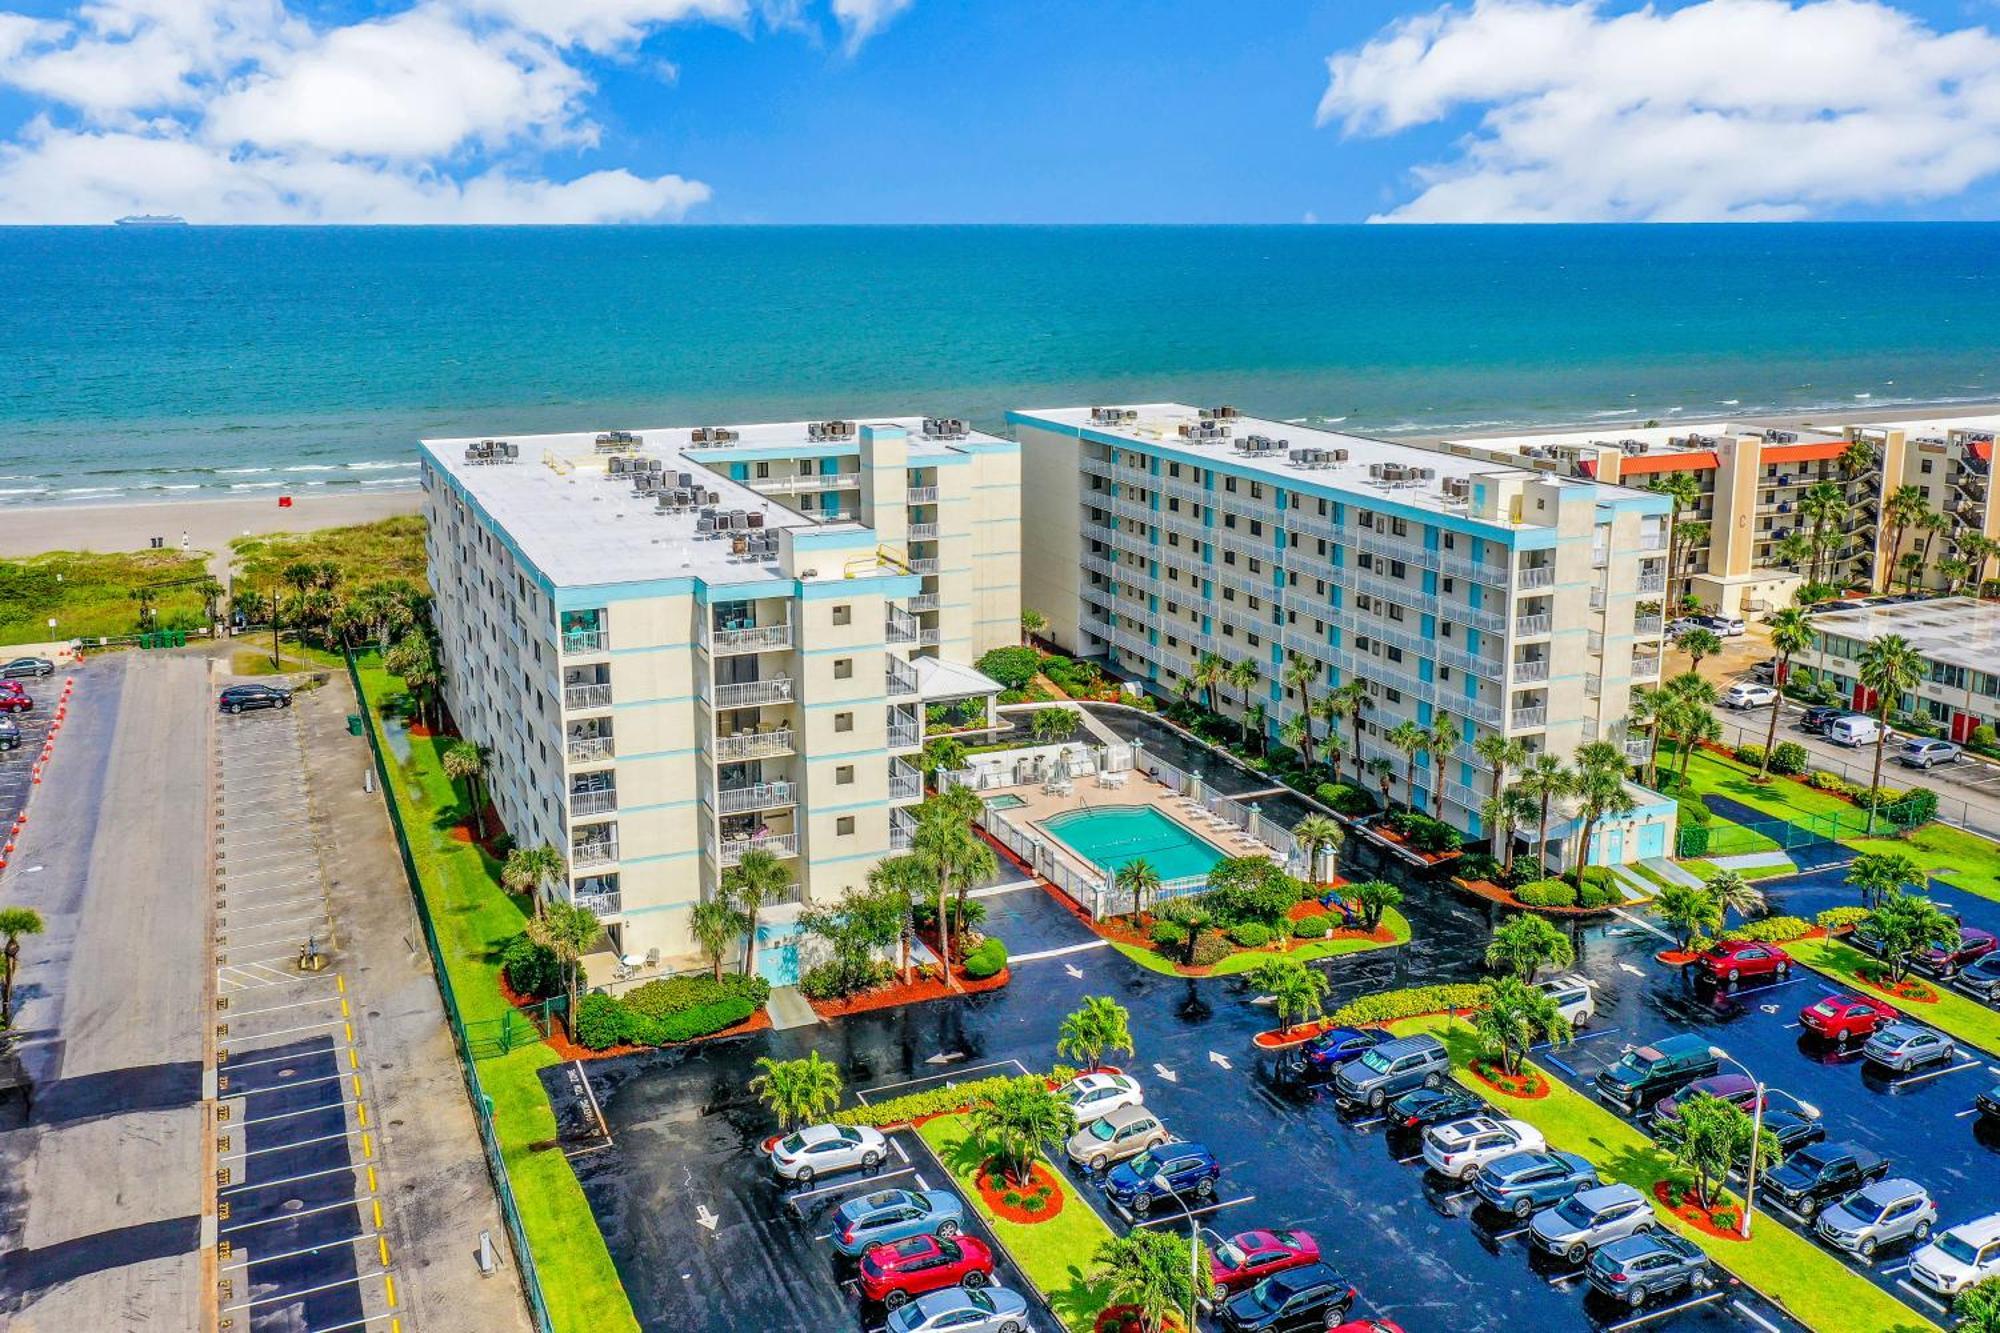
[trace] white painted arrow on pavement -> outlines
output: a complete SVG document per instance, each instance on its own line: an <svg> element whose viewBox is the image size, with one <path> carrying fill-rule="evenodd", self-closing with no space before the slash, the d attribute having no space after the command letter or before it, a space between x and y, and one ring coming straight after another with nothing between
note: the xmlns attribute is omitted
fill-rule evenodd
<svg viewBox="0 0 2000 1333"><path fill-rule="evenodd" d="M939 1053L927 1058L926 1063L932 1065L944 1065L956 1062L966 1058L965 1052L960 1051L946 1053Z"/></svg>
<svg viewBox="0 0 2000 1333"><path fill-rule="evenodd" d="M1081 979L1084 975L1083 971L1072 964L1064 963L1064 969L1071 978Z"/></svg>
<svg viewBox="0 0 2000 1333"><path fill-rule="evenodd" d="M711 1232L715 1231L719 1222L719 1217L704 1204L698 1204L696 1214L696 1220L699 1225Z"/></svg>
<svg viewBox="0 0 2000 1333"><path fill-rule="evenodd" d="M1169 1082L1177 1083L1177 1076L1176 1072L1161 1064L1153 1063L1153 1070L1157 1076Z"/></svg>
<svg viewBox="0 0 2000 1333"><path fill-rule="evenodd" d="M1269 1006L1275 1004L1275 997L1268 995L1261 995L1253 998L1250 1002L1254 1005L1261 1006Z"/></svg>
<svg viewBox="0 0 2000 1333"><path fill-rule="evenodd" d="M1231 1062L1224 1056L1212 1050L1208 1052L1208 1057L1211 1062L1219 1066L1224 1070L1228 1070L1232 1068Z"/></svg>
<svg viewBox="0 0 2000 1333"><path fill-rule="evenodd" d="M1622 962L1619 965L1622 970L1630 974L1637 976L1644 976L1645 974L1643 970L1628 963Z"/></svg>

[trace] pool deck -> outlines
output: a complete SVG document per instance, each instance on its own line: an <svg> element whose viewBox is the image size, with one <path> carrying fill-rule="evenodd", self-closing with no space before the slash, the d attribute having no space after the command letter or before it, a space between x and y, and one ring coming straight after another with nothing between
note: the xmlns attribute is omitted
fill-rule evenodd
<svg viewBox="0 0 2000 1333"><path fill-rule="evenodd" d="M1073 780L1071 794L1066 796L1045 792L1040 783L994 789L982 793L987 799L1004 794L1019 797L1023 805L997 811L1014 823L1032 825L1035 833L1058 844L1077 861L1095 865L1061 837L1060 831L1045 827L1043 821L1052 816L1108 807L1152 807L1229 856L1276 855L1271 848L1223 821L1211 818L1195 803L1137 772L1126 772L1122 786L1102 787L1096 777L1080 777Z"/></svg>

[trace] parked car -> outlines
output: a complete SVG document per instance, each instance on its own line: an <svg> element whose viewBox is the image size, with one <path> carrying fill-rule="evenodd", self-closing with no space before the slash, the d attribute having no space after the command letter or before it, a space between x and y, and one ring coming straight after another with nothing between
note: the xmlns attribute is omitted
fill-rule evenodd
<svg viewBox="0 0 2000 1333"><path fill-rule="evenodd" d="M2000 1000L2000 952L1990 953L1965 967L1954 980L1958 986L1976 995L1990 1004Z"/></svg>
<svg viewBox="0 0 2000 1333"><path fill-rule="evenodd" d="M258 684L232 685L221 691L218 700L219 711L233 715L260 708L285 708L291 705L293 692L288 688Z"/></svg>
<svg viewBox="0 0 2000 1333"><path fill-rule="evenodd" d="M1668 638L1677 638L1682 634L1691 630L1703 627L1699 617L1689 616L1684 616L1673 619L1665 624L1664 631Z"/></svg>
<svg viewBox="0 0 2000 1333"><path fill-rule="evenodd" d="M1773 683L1776 675L1777 661L1773 656L1754 663L1748 670L1747 675L1751 680L1761 683Z"/></svg>
<svg viewBox="0 0 2000 1333"><path fill-rule="evenodd" d="M1580 1190L1551 1209L1536 1214L1529 1228L1530 1243L1545 1252L1565 1258L1572 1263L1581 1263L1592 1249L1619 1239L1657 1229L1653 1205L1637 1188L1624 1182Z"/></svg>
<svg viewBox="0 0 2000 1333"><path fill-rule="evenodd" d="M1897 1073L1907 1073L1918 1066L1952 1060L1956 1054L1955 1042L1937 1032L1912 1023L1899 1021L1885 1026L1868 1039L1863 1048L1864 1057Z"/></svg>
<svg viewBox="0 0 2000 1333"><path fill-rule="evenodd" d="M1146 1216L1157 1201L1190 1194L1202 1200L1212 1196L1222 1166L1212 1153L1200 1143L1176 1141L1159 1146L1112 1168L1105 1182L1106 1193L1114 1202L1136 1216Z"/></svg>
<svg viewBox="0 0 2000 1333"><path fill-rule="evenodd" d="M1732 1072L1723 1072L1696 1080L1658 1101L1653 1112L1655 1121L1671 1121L1679 1118L1683 1106L1695 1097L1705 1095L1730 1103L1745 1111L1751 1111L1761 1099L1756 1082L1748 1076Z"/></svg>
<svg viewBox="0 0 2000 1333"><path fill-rule="evenodd" d="M962 1206L956 1194L935 1190L916 1191L894 1188L872 1192L842 1205L834 1215L833 1239L837 1250L850 1257L857 1257L874 1245L926 1233L945 1239L955 1239L962 1227Z"/></svg>
<svg viewBox="0 0 2000 1333"><path fill-rule="evenodd" d="M1538 983L1538 987L1554 1001L1561 1016L1576 1030L1584 1029L1595 1017L1594 983L1580 974L1569 974L1558 978L1546 979Z"/></svg>
<svg viewBox="0 0 2000 1333"><path fill-rule="evenodd" d="M52 675L55 669L55 663L49 659L36 657L18 657L0 665L0 679L17 679L46 677Z"/></svg>
<svg viewBox="0 0 2000 1333"><path fill-rule="evenodd" d="M1883 729L1875 718L1864 715L1849 713L1828 723L1823 734L1829 742L1850 748L1874 744Z"/></svg>
<svg viewBox="0 0 2000 1333"><path fill-rule="evenodd" d="M1745 940L1717 942L1695 958L1688 966L1718 981L1735 982L1740 980L1770 977L1783 978L1789 975L1792 965L1791 957L1779 945Z"/></svg>
<svg viewBox="0 0 2000 1333"><path fill-rule="evenodd" d="M1220 1305L1220 1323L1231 1333L1291 1333L1295 1330L1325 1330L1343 1322L1359 1294L1355 1287L1329 1266L1318 1262L1273 1275Z"/></svg>
<svg viewBox="0 0 2000 1333"><path fill-rule="evenodd" d="M986 1244L974 1237L962 1234L948 1239L927 1233L872 1247L865 1252L858 1269L862 1296L893 1309L924 1293L960 1286L974 1290L989 1283L994 1265L993 1254Z"/></svg>
<svg viewBox="0 0 2000 1333"><path fill-rule="evenodd" d="M1450 1077L1451 1061L1445 1045L1435 1036L1422 1034L1384 1042L1367 1050L1357 1058L1340 1066L1333 1080L1334 1095L1343 1102L1379 1109L1391 1098L1420 1087L1438 1087Z"/></svg>
<svg viewBox="0 0 2000 1333"><path fill-rule="evenodd" d="M1917 952L1911 960L1915 966L1936 976L1945 977L1952 976L1967 966L1994 954L2000 943L1992 933L1976 927L1961 926L1959 943L1951 948L1932 946Z"/></svg>
<svg viewBox="0 0 2000 1333"><path fill-rule="evenodd" d="M1143 1105L1143 1092L1138 1080L1125 1074L1087 1073L1074 1078L1060 1090L1060 1095L1069 1103L1080 1125L1086 1126L1114 1110L1124 1107Z"/></svg>
<svg viewBox="0 0 2000 1333"><path fill-rule="evenodd" d="M20 713L33 710L34 702L31 696L18 688L10 689L0 688L0 714Z"/></svg>
<svg viewBox="0 0 2000 1333"><path fill-rule="evenodd" d="M1698 1078L1718 1072L1719 1059L1705 1038L1685 1033L1664 1038L1653 1044L1627 1048L1616 1063L1598 1073L1593 1084L1599 1096L1631 1112L1637 1112Z"/></svg>
<svg viewBox="0 0 2000 1333"><path fill-rule="evenodd" d="M1989 1278L2000 1276L2000 1213L1994 1213L1946 1230L1913 1255L1909 1271L1912 1281L1949 1299L1969 1287Z"/></svg>
<svg viewBox="0 0 2000 1333"><path fill-rule="evenodd" d="M23 734L17 722L11 716L0 716L0 751L11 750L20 746Z"/></svg>
<svg viewBox="0 0 2000 1333"><path fill-rule="evenodd" d="M1696 1244L1673 1233L1655 1231L1607 1243L1593 1253L1586 1270L1589 1282L1598 1291L1636 1310L1654 1298L1689 1287L1702 1291L1714 1281L1706 1256Z"/></svg>
<svg viewBox="0 0 2000 1333"><path fill-rule="evenodd" d="M1899 1019L1900 1012L1885 1001L1850 992L1830 995L1804 1007L1797 1015L1801 1025L1815 1035L1843 1046L1858 1038L1864 1041L1882 1027Z"/></svg>
<svg viewBox="0 0 2000 1333"><path fill-rule="evenodd" d="M1316 1239L1307 1231L1295 1230L1280 1232L1253 1229L1224 1239L1212 1231L1204 1231L1203 1235L1207 1245L1214 1288L1213 1301L1218 1304L1273 1274L1319 1262L1321 1251Z"/></svg>
<svg viewBox="0 0 2000 1333"><path fill-rule="evenodd" d="M1826 1137L1826 1129L1821 1119L1795 1111L1773 1107L1764 1112L1764 1128L1775 1136L1782 1154L1788 1156L1810 1145L1823 1141Z"/></svg>
<svg viewBox="0 0 2000 1333"><path fill-rule="evenodd" d="M1170 1141L1172 1136L1155 1113L1142 1106L1126 1106L1115 1109L1078 1130L1067 1142L1066 1151L1072 1161L1100 1174L1114 1164Z"/></svg>
<svg viewBox="0 0 2000 1333"><path fill-rule="evenodd" d="M1977 1095L1975 1105L1982 1119L2000 1122L2000 1085L1993 1085Z"/></svg>
<svg viewBox="0 0 2000 1333"><path fill-rule="evenodd" d="M1483 1099L1455 1084L1449 1084L1438 1088L1420 1088L1397 1099L1389 1109L1390 1119L1404 1128L1415 1128L1485 1112L1489 1109Z"/></svg>
<svg viewBox="0 0 2000 1333"><path fill-rule="evenodd" d="M1306 1077L1329 1077L1342 1065L1359 1057L1374 1047L1392 1039L1389 1034L1379 1029L1334 1027L1328 1029L1305 1042L1292 1053L1287 1065L1294 1075Z"/></svg>
<svg viewBox="0 0 2000 1333"><path fill-rule="evenodd" d="M1752 682L1739 682L1732 685L1722 695L1718 701L1719 706L1734 709L1749 709L1763 707L1774 703L1779 697L1777 690L1771 685Z"/></svg>
<svg viewBox="0 0 2000 1333"><path fill-rule="evenodd" d="M1963 757L1962 749L1952 742L1933 738L1910 738L1903 743L1894 756L1897 762L1913 768L1928 769L1940 763L1955 763Z"/></svg>
<svg viewBox="0 0 2000 1333"><path fill-rule="evenodd" d="M1901 1177L1876 1181L1827 1206L1819 1212L1815 1230L1820 1239L1835 1247L1870 1259L1880 1246L1906 1240L1920 1244L1928 1237L1937 1217L1935 1204L1921 1184Z"/></svg>
<svg viewBox="0 0 2000 1333"><path fill-rule="evenodd" d="M1600 1184L1594 1165L1585 1158L1566 1152L1545 1150L1516 1153L1493 1160L1478 1169L1471 1182L1474 1190L1482 1200L1498 1210L1525 1219L1538 1210L1558 1203L1580 1190Z"/></svg>
<svg viewBox="0 0 2000 1333"><path fill-rule="evenodd" d="M1791 1212L1810 1221L1827 1202L1886 1176L1891 1163L1874 1151L1851 1142L1823 1142L1800 1149L1763 1175L1762 1188Z"/></svg>
<svg viewBox="0 0 2000 1333"><path fill-rule="evenodd" d="M1711 614L1694 617L1696 624L1722 637L1737 637L1746 634L1747 625L1743 618Z"/></svg>
<svg viewBox="0 0 2000 1333"><path fill-rule="evenodd" d="M960 1287L925 1295L891 1312L887 1325L888 1333L1024 1333L1030 1326L1027 1303L1021 1295L1003 1287L989 1286L975 1290Z"/></svg>
<svg viewBox="0 0 2000 1333"><path fill-rule="evenodd" d="M1514 1153L1543 1150L1547 1146L1540 1131L1522 1121L1484 1116L1476 1116L1429 1127L1424 1133L1422 1153L1428 1166L1441 1175L1458 1180L1469 1180L1483 1165Z"/></svg>
<svg viewBox="0 0 2000 1333"><path fill-rule="evenodd" d="M1851 710L1840 706L1815 705L1805 708L1796 726L1800 730L1816 734L1823 734L1827 726L1836 720L1849 714Z"/></svg>
<svg viewBox="0 0 2000 1333"><path fill-rule="evenodd" d="M856 1127L821 1124L801 1128L777 1139L771 1145L770 1158L774 1171L783 1179L809 1185L818 1175L849 1169L874 1170L887 1156L887 1141L879 1131L867 1126Z"/></svg>
<svg viewBox="0 0 2000 1333"><path fill-rule="evenodd" d="M1405 1333L1405 1329L1394 1321L1370 1318L1364 1318L1339 1324L1328 1333Z"/></svg>

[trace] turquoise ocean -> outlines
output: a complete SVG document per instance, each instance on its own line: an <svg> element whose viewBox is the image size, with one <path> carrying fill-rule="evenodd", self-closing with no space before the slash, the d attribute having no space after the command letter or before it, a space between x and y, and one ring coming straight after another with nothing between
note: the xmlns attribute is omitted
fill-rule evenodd
<svg viewBox="0 0 2000 1333"><path fill-rule="evenodd" d="M1488 430L1546 422L1701 419L1775 411L1825 413L2000 397L2000 224L1596 227L327 229L0 229L0 504L146 501L284 489L410 485L417 437L896 413L960 414L993 428L1008 407L1175 398L1376 433Z"/></svg>

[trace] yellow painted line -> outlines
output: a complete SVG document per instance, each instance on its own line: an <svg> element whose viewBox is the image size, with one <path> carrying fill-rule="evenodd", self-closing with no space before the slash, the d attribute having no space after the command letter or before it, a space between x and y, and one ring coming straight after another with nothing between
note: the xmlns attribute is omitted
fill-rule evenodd
<svg viewBox="0 0 2000 1333"><path fill-rule="evenodd" d="M386 1289L387 1302L390 1309L394 1309L396 1305L395 1288L393 1274L384 1274Z"/></svg>
<svg viewBox="0 0 2000 1333"><path fill-rule="evenodd" d="M374 1223L379 1231L383 1226L383 1216L379 1197L373 1201L373 1211Z"/></svg>
<svg viewBox="0 0 2000 1333"><path fill-rule="evenodd" d="M359 1124L364 1127L367 1125L367 1115L365 1103L356 1102L355 1105Z"/></svg>
<svg viewBox="0 0 2000 1333"><path fill-rule="evenodd" d="M345 988L344 976L336 974L335 979L338 993L344 994Z"/></svg>
<svg viewBox="0 0 2000 1333"><path fill-rule="evenodd" d="M372 1158L372 1136L368 1134L364 1133L362 1137L362 1146L365 1158Z"/></svg>
<svg viewBox="0 0 2000 1333"><path fill-rule="evenodd" d="M382 1263L386 1268L390 1262L389 1249L385 1234L378 1233L378 1244Z"/></svg>
<svg viewBox="0 0 2000 1333"><path fill-rule="evenodd" d="M353 1082L356 1100L359 1100L363 1094L362 1083L357 1073L354 1077Z"/></svg>
<svg viewBox="0 0 2000 1333"><path fill-rule="evenodd" d="M351 1016L350 1013L349 1001L345 998L340 999L340 1008L343 1018Z"/></svg>
<svg viewBox="0 0 2000 1333"><path fill-rule="evenodd" d="M353 1029L351 1021L344 1024L344 1029L346 1041L352 1044L354 1040Z"/></svg>
<svg viewBox="0 0 2000 1333"><path fill-rule="evenodd" d="M352 1068L358 1069L358 1054L354 1048L351 1046L347 1049L350 1057L350 1064Z"/></svg>
<svg viewBox="0 0 2000 1333"><path fill-rule="evenodd" d="M377 1191L377 1183L375 1170L372 1165L367 1167L368 1190L371 1194Z"/></svg>

